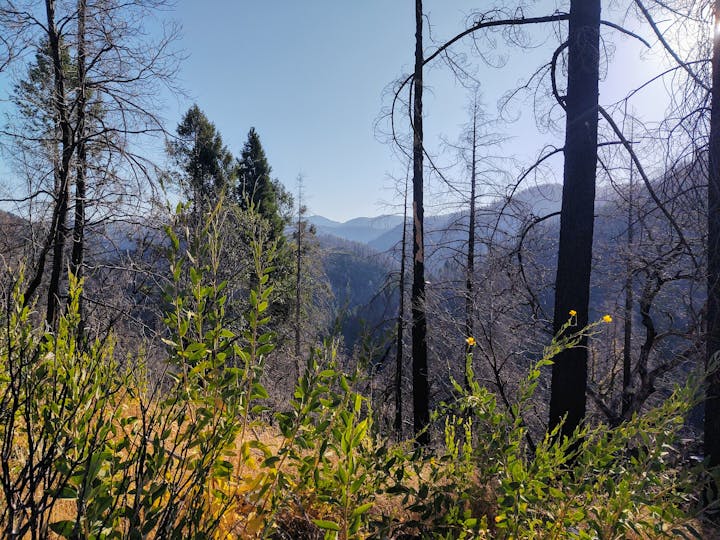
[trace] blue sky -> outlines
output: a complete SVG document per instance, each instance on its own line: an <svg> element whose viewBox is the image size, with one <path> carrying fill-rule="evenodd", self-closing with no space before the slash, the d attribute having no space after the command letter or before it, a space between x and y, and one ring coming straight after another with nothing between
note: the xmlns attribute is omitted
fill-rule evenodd
<svg viewBox="0 0 720 540"><path fill-rule="evenodd" d="M209 2L181 0L174 15L184 28L181 45L189 55L180 77L192 100L180 102L168 115L173 126L191 101L195 101L218 127L230 149L238 154L251 125L258 129L275 174L290 190L295 190L295 176L303 173L309 212L340 220L400 211L391 176L403 177L405 169L387 145L377 139L374 126L384 103L382 96L387 85L412 67L414 40L413 1L371 0L356 1L322 0L291 1L287 0L216 0ZM437 148L439 135L455 141L466 118L468 92L457 84L445 67L431 69L425 79L429 87L426 99L426 139L430 148ZM547 45L534 50L509 53L504 69L483 68L479 73L486 105L492 113L500 96L549 56L556 42L546 27ZM600 97L611 102L656 68L653 61L637 62L639 49L626 38L616 38L622 53L616 55ZM536 132L529 103L521 103L514 109L521 119L507 128L512 138L505 150L525 161L533 158L544 144L561 144L556 135ZM477 1L425 0L425 10L438 42L459 32ZM649 101L646 94L638 101L653 114L662 110L662 98L653 92ZM548 1L545 5L553 9L556 2ZM470 56L471 63L478 65L477 59Z"/></svg>
<svg viewBox="0 0 720 540"><path fill-rule="evenodd" d="M182 46L190 55L182 70L183 86L218 127L230 149L238 154L250 126L257 128L275 174L290 189L295 191L297 174L304 174L306 197L310 212L337 219L395 211L379 203L384 200L396 203L387 174L403 174L403 168L386 145L376 139L374 125L383 105L383 89L413 64L413 3L394 0L365 0L358 2L331 0L293 1L242 1L224 0L211 2L179 1L175 15L184 28ZM434 2L441 13L436 24L456 29L474 2L467 1L450 8L440 2ZM444 110L443 122L451 133L465 116ZM177 117L188 105L182 101Z"/></svg>
<svg viewBox="0 0 720 540"><path fill-rule="evenodd" d="M414 3L410 0L180 0L167 15L183 25L183 36L177 45L187 54L179 75L187 96L167 96L164 115L172 131L188 107L195 101L220 130L229 149L238 155L251 126L258 130L274 173L291 191L295 191L297 174L304 175L306 200L310 213L338 219L402 212L393 177L403 179L406 169L387 143L377 140L375 123L388 99L382 95L392 81L412 69L414 49ZM537 49L508 51L499 38L497 51L507 61L502 69L485 68L468 46L472 42L466 39L456 50L468 53L469 65L476 67L487 112L494 115L499 97L522 82L530 72L549 59L557 42L550 26L534 33ZM441 154L440 136L455 142L468 119L466 111L470 93L456 82L447 68L439 64L426 71L425 122L426 145L433 154ZM629 39L604 31L618 46L601 91L601 102L610 103L657 71L656 59L639 60L641 49ZM515 105L512 111L518 120L502 129L511 137L501 150L525 163L535 158L544 144L562 144L562 133L547 133L535 129L531 96ZM482 3L475 0L425 0L425 9L435 42L440 43L464 29L467 16ZM661 117L665 102L662 85L656 85L634 100L640 114L653 118ZM525 15L551 13L563 0L540 0ZM428 212L448 211L447 200L430 195ZM561 156L553 160L554 176L546 179L558 181ZM604 16L619 22L617 15L605 12ZM425 50L432 51L435 45L428 42ZM649 39L648 30L640 30Z"/></svg>

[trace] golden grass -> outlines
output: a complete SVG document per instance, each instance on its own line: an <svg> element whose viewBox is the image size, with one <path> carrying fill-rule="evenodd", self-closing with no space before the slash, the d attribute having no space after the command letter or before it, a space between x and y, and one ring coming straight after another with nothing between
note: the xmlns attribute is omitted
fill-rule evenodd
<svg viewBox="0 0 720 540"><path fill-rule="evenodd" d="M236 436L232 450L233 474L228 480L213 480L201 490L208 516L218 515L220 504L212 493L216 488L231 497L232 503L225 509L214 538L220 539L241 538L256 538L264 528L267 516L260 510L261 502L252 496L263 482L273 482L273 476L260 465L265 455L257 448L241 451L249 441L258 442L276 454L287 441L276 428L266 425L250 425ZM292 463L286 462L281 471L290 476L294 485L292 496L295 500L288 500L279 514L274 517L288 531L312 530L311 519L332 519L332 508L319 502L305 487L304 479L300 477ZM391 495L377 495L371 513L377 516L391 516L399 523L407 522L419 517L405 508L399 496ZM138 401L125 399L120 405L120 414L116 417L118 436L129 437L136 445L140 443L139 435L133 434L129 426L120 426L120 418L142 415ZM481 499L473 502L473 515L487 515L491 525L496 512L493 489L487 489ZM72 520L76 515L76 504L74 500L60 500L55 503L50 516L51 521ZM420 470L420 476L411 475L402 480L406 485L417 488L421 482L428 482L431 464L426 463ZM698 519L689 523L708 540L720 540L720 533L703 525ZM650 540L652 535L629 534L625 537L631 540ZM339 459L332 453L328 453L327 457L331 464ZM176 434L179 427L173 424L170 439ZM173 471L179 477L189 473L185 471ZM50 532L48 539L60 538L56 534ZM469 478L468 481L477 483L476 479Z"/></svg>

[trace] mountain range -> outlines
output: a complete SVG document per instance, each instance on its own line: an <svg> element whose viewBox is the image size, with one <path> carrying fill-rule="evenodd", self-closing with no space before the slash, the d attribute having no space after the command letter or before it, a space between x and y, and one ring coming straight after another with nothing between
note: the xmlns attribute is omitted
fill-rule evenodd
<svg viewBox="0 0 720 540"><path fill-rule="evenodd" d="M376 240L388 232L402 226L403 216L391 215L382 215L377 217L363 217L355 218L345 222L337 222L321 216L310 216L307 221L314 225L318 233L322 235L334 236L346 240L371 245Z"/></svg>
<svg viewBox="0 0 720 540"><path fill-rule="evenodd" d="M476 212L476 224L479 235L487 234L494 230L503 234L512 235L518 232L528 216L543 216L559 211L563 187L559 184L542 184L525 189L513 195L512 203L508 205L503 200L497 200L485 205L480 205ZM345 222L339 222L317 215L308 218L308 222L314 225L320 237L327 236L366 245L378 252L387 252L399 244L402 238L403 217L398 215L383 215L376 217L358 217ZM468 210L460 210L455 212L425 217L426 249L430 252L454 250L467 239L468 219ZM504 215L498 219L501 209Z"/></svg>

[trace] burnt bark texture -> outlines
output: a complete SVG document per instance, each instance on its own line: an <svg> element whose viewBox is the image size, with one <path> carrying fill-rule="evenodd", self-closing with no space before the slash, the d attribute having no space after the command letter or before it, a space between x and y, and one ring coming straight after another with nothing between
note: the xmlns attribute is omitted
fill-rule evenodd
<svg viewBox="0 0 720 540"><path fill-rule="evenodd" d="M598 123L599 37L601 4L599 0L572 0L570 9L568 41L568 86L565 100L566 116L566 127L563 194L562 199L557 273L555 285L554 332L558 333L569 318L570 309L577 312L577 327L582 328L588 324L589 297L592 251L597 154ZM559 435L568 436L582 423L586 410L587 364L587 337L577 346L563 351L553 359L549 427L553 429L564 420Z"/></svg>
<svg viewBox="0 0 720 540"><path fill-rule="evenodd" d="M708 207L708 234L707 257L708 262L707 297L706 368L708 372L705 406L705 428L704 450L710 466L720 465L720 373L715 367L717 363L717 354L720 349L720 36L717 31L717 26L720 21L720 0L714 0L714 18L716 30L713 34L711 112L709 150Z"/></svg>
<svg viewBox="0 0 720 540"><path fill-rule="evenodd" d="M468 233L468 240L466 264L465 318L465 338L474 336L474 284L475 238L476 197L477 163L477 139L478 105L477 98L473 105L472 145L471 154L470 195ZM470 384L465 366L463 364L464 380L465 388L469 390Z"/></svg>
<svg viewBox="0 0 720 540"><path fill-rule="evenodd" d="M54 107L61 134L60 146L61 150L61 159L56 170L58 179L57 188L55 194L55 207L51 224L51 231L50 235L53 253L50 279L48 288L46 318L46 322L50 328L55 328L57 321L60 298L60 287L64 264L64 248L68 232L67 223L70 175L70 169L75 148L73 131L70 121L67 103L65 72L63 68L60 35L56 27L55 18L55 0L46 0L47 34L53 67L54 87ZM38 265L39 269L44 265Z"/></svg>
<svg viewBox="0 0 720 540"><path fill-rule="evenodd" d="M70 271L79 281L83 276L83 265L85 249L85 229L86 221L85 208L87 193L86 185L87 169L86 111L87 101L85 32L87 4L86 0L79 0L77 15L78 24L77 47L77 96L76 159L75 197L74 218ZM80 300L79 311L80 319L78 330L82 337L84 329L84 309L81 297Z"/></svg>
<svg viewBox="0 0 720 540"><path fill-rule="evenodd" d="M402 379L403 373L404 353L403 348L405 321L405 283L406 261L407 235L407 212L408 182L406 177L404 200L404 206L401 248L400 270L398 287L399 289L399 301L398 314L396 326L396 362L395 385L395 411L394 428L399 441L403 435Z"/></svg>
<svg viewBox="0 0 720 540"><path fill-rule="evenodd" d="M423 85L423 42L422 29L423 25L422 0L416 0L415 5L416 33L413 96L413 280L411 297L412 311L412 362L414 431L418 445L427 446L431 440L428 429L429 421L429 390L427 336L427 323L425 309L425 282L423 180L423 134L422 113Z"/></svg>

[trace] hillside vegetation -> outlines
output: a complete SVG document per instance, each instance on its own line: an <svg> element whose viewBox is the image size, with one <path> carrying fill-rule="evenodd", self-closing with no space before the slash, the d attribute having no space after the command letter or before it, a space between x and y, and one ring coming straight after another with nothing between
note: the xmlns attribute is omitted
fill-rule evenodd
<svg viewBox="0 0 720 540"><path fill-rule="evenodd" d="M250 294L246 328L239 335L227 328L225 283L211 280L213 255L205 251L181 256L177 239L170 233L175 250L170 262L175 284L164 319L165 371L152 377L141 353L122 358L113 350L113 337L84 343L78 334L78 302L82 284L71 278L70 303L55 333L45 332L21 297L23 278L16 279L2 323L0 399L3 464L0 478L5 499L0 504L3 531L7 537L120 538L394 538L416 536L442 538L551 538L704 537L691 519L699 472L687 468L677 442L686 415L699 390L694 383L678 389L661 405L615 428L601 424L578 431L574 437L558 443L551 432L530 450L524 423L540 374L559 350L577 344L581 333L592 333L603 320L551 343L521 383L517 402L506 410L498 406L498 397L475 382L472 371L472 340L467 346L469 389L454 382L454 401L439 405L432 423L443 435L439 444L425 449L392 440L375 428L371 403L361 391L363 374L342 372L332 342L312 352L283 412L267 410L268 392L260 382L266 357L274 348L274 335L267 330L273 285L272 254L253 241L255 285Z"/></svg>
<svg viewBox="0 0 720 540"><path fill-rule="evenodd" d="M15 540L406 539L593 539L718 538L720 519L720 31L720 3L679 0L579 0L478 2L451 28L448 2L284 2L175 2L171 0L0 0L0 537ZM307 200L321 199L332 216L349 214L379 194L378 162L363 139L379 138L393 153L386 175L394 195L384 215L339 222L309 214ZM374 124L363 103L374 75L396 68L398 30L406 35L404 63L414 42L413 68L387 87ZM176 15L200 30L183 42L203 66L186 93L177 87L187 60ZM309 167L311 194L301 173L289 189L288 171ZM171 127L163 116L177 99L184 109ZM185 99L192 93L214 100L202 106ZM484 106L483 94L498 102L495 110Z"/></svg>

